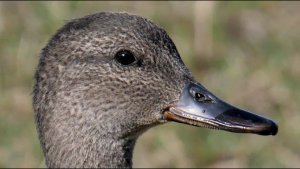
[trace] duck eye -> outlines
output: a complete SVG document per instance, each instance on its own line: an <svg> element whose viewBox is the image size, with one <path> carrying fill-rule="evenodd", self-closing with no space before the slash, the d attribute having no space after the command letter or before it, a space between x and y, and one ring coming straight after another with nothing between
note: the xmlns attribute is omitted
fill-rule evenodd
<svg viewBox="0 0 300 169"><path fill-rule="evenodd" d="M117 52L115 56L115 59L120 63L123 65L128 65L134 62L136 61L134 60L136 60L134 56L130 51L126 50L121 50Z"/></svg>

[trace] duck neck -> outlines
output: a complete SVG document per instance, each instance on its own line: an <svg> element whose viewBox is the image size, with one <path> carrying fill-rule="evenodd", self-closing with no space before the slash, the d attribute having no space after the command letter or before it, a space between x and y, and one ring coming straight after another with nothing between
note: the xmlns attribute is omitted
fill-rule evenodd
<svg viewBox="0 0 300 169"><path fill-rule="evenodd" d="M103 139L99 144L96 152L93 152L97 158L94 158L96 161L91 160L89 163L94 164L91 166L94 166L102 168L131 168L132 166L132 159L133 151L136 140L134 139L123 139L119 140L107 139Z"/></svg>
<svg viewBox="0 0 300 169"><path fill-rule="evenodd" d="M97 138L83 138L81 141L81 138L76 138L76 141L72 141L71 144L63 144L54 148L53 151L46 150L46 163L48 167L53 168L77 167L84 168L86 167L91 168L132 168L132 159L133 151L136 139L113 139L105 137Z"/></svg>

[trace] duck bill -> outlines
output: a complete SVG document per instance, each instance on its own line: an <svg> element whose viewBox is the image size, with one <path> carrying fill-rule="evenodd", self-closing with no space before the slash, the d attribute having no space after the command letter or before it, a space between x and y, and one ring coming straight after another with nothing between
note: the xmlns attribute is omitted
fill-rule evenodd
<svg viewBox="0 0 300 169"><path fill-rule="evenodd" d="M232 132L241 133L253 133L261 135L276 135L278 130L276 123L271 120L266 118L244 110L240 109L229 104L225 102L218 98L201 85L195 83L189 82L184 88L182 93L178 102L173 105L168 107L164 112L164 118L168 121L174 121L200 127L204 127L208 128L224 130Z"/></svg>

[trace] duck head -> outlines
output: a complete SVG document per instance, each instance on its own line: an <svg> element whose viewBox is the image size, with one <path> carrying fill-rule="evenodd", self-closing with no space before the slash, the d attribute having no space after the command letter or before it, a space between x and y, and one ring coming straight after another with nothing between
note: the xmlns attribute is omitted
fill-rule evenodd
<svg viewBox="0 0 300 169"><path fill-rule="evenodd" d="M51 39L40 55L40 59L35 76L34 97L33 103L36 114L36 121L42 146L46 155L54 153L56 149L69 146L69 152L75 152L70 149L74 148L75 142L80 142L82 147L89 144L82 144L89 139L91 144L103 139L110 139L115 140L129 138L136 138L140 133L153 126L171 121L178 122L201 127L205 127L241 133L254 133L264 135L275 135L277 131L277 126L273 121L233 106L221 100L196 81L184 64L173 42L164 30L150 21L141 17L124 13L115 13L103 12L72 20L60 29ZM64 155L62 151L60 156Z"/></svg>

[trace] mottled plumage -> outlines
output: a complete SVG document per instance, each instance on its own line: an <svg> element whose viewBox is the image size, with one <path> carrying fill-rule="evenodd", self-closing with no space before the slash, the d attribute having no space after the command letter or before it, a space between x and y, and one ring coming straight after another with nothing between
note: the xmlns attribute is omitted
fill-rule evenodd
<svg viewBox="0 0 300 169"><path fill-rule="evenodd" d="M150 127L163 122L161 111L164 107L177 99L184 84L183 82L191 77L180 58L175 46L164 30L148 20L137 16L124 13L111 13L103 12L70 21L58 31L43 50L41 54L35 77L34 96L34 109L36 113L36 119L42 145L46 158L46 162L49 167L116 167L131 166L132 149L139 134ZM127 49L133 52L139 62L133 65L124 66L114 61L114 55L121 49Z"/></svg>
<svg viewBox="0 0 300 169"><path fill-rule="evenodd" d="M133 150L136 140L141 133L153 126L167 122L167 117L163 112L171 105L179 101L182 91L187 83L195 82L193 78L181 59L174 44L165 31L150 21L141 17L124 13L102 12L72 20L62 27L50 40L41 53L35 76L33 104L38 133L48 167L131 167ZM137 62L125 66L116 61L115 54L119 51L124 49L133 52ZM183 120L177 117L175 121ZM183 122L192 124L189 120Z"/></svg>

